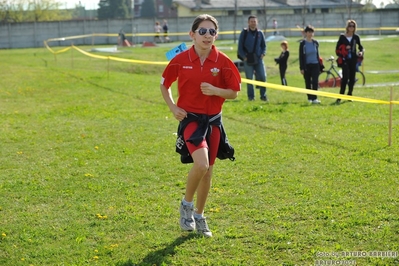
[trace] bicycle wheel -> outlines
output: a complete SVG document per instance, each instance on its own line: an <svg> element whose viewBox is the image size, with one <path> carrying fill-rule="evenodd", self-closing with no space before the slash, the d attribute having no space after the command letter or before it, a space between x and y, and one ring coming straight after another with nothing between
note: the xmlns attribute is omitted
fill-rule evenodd
<svg viewBox="0 0 399 266"><path fill-rule="evenodd" d="M357 71L355 77L355 85L360 85L364 86L365 84L366 79L365 78L364 74L360 71Z"/></svg>
<svg viewBox="0 0 399 266"><path fill-rule="evenodd" d="M332 72L328 71L324 71L326 72L321 72L319 76L319 80L318 85L319 83L319 88L328 87L335 87L336 85L336 79L335 75Z"/></svg>

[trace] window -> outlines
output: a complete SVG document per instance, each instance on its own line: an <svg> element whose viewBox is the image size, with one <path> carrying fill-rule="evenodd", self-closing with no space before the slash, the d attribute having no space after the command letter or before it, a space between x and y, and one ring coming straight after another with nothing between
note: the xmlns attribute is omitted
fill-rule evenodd
<svg viewBox="0 0 399 266"><path fill-rule="evenodd" d="M302 14L302 9L294 9L294 14Z"/></svg>
<svg viewBox="0 0 399 266"><path fill-rule="evenodd" d="M257 13L257 15L264 15L265 14L265 10L264 9L260 10L258 8Z"/></svg>
<svg viewBox="0 0 399 266"><path fill-rule="evenodd" d="M329 9L327 8L321 8L321 13L329 13Z"/></svg>
<svg viewBox="0 0 399 266"><path fill-rule="evenodd" d="M235 15L235 11L233 10L228 10L228 16L230 17Z"/></svg>
<svg viewBox="0 0 399 266"><path fill-rule="evenodd" d="M163 13L164 11L164 7L162 4L158 6L158 11L159 13Z"/></svg>
<svg viewBox="0 0 399 266"><path fill-rule="evenodd" d="M249 15L247 16L251 15L251 10L243 10L243 15Z"/></svg>

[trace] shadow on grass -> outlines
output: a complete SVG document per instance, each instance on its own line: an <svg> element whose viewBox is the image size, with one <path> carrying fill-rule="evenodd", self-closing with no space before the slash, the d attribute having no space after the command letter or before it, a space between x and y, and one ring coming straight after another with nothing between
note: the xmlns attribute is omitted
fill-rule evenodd
<svg viewBox="0 0 399 266"><path fill-rule="evenodd" d="M158 250L153 251L147 254L147 256L140 262L136 264L129 260L125 262L117 263L116 266L141 266L164 265L168 265L168 258L172 257L175 253L176 253L175 248L179 246L185 242L191 239L198 237L198 235L193 233L185 235L183 235L177 238L171 243L167 245L163 248Z"/></svg>

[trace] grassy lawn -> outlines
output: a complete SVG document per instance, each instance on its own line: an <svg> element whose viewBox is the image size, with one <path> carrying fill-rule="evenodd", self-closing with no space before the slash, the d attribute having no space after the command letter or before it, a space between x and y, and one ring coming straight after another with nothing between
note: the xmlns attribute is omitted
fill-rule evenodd
<svg viewBox="0 0 399 266"><path fill-rule="evenodd" d="M247 101L245 83L238 99L225 102L223 119L229 139L236 151L236 161L216 161L213 183L205 212L214 237L207 239L180 231L178 207L184 192L186 175L191 166L181 164L174 147L177 124L159 93L159 81L164 66L134 64L90 58L72 50L55 56L45 49L0 50L0 229L0 265L119 265L315 265L329 261L346 261L352 265L399 265L399 159L397 126L399 122L399 109L394 105L392 146L388 146L389 105L345 101L340 105L333 105L334 98L321 97L321 105L309 105L304 94L268 89L269 103ZM368 84L398 82L398 73L372 74L365 71L379 70L398 70L397 38L385 38L375 41L363 41L366 52L364 67ZM178 43L151 48L126 48L113 56L141 60L166 61L165 53ZM287 76L289 86L304 88L304 81L299 72L297 39L289 39L291 54ZM280 54L279 42L270 42L265 60L269 83L281 84L273 58ZM391 87L355 87L354 96L389 101ZM334 55L335 43L318 36L322 57ZM225 41L217 45L234 48L223 51L236 60L236 43ZM395 253L381 255L372 251L391 251ZM338 93L338 88L327 88L323 91ZM397 85L394 89L394 99L399 100Z"/></svg>

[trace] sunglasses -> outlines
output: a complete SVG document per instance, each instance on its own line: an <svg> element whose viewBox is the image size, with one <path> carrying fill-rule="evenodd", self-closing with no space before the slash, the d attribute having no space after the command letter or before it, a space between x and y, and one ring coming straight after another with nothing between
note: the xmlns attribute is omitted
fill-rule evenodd
<svg viewBox="0 0 399 266"><path fill-rule="evenodd" d="M196 32L200 33L198 34L202 36L205 35L209 30L209 34L212 36L215 36L217 34L217 30L210 28L209 29L205 28L199 28L199 29L194 32Z"/></svg>
<svg viewBox="0 0 399 266"><path fill-rule="evenodd" d="M355 27L355 25L351 24L353 25L348 25L348 27Z"/></svg>

